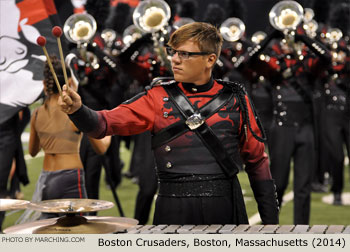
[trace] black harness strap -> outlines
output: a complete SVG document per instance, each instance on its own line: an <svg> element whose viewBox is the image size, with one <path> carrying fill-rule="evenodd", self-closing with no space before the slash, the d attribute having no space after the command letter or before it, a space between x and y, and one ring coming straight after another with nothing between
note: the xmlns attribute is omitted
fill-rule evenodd
<svg viewBox="0 0 350 252"><path fill-rule="evenodd" d="M199 127L193 130L201 140L206 147L212 154L215 158L226 176L231 177L235 175L239 172L239 165L235 161L227 152L211 128L205 122ZM179 88L177 85L170 85L164 87L170 98L178 109L182 115L185 121L195 113L197 112L193 107L189 100ZM232 89L230 92L225 92L227 88L224 88L224 91L217 96L218 97L205 105L208 108L200 110L200 112L207 115L215 113L233 97ZM219 96L222 99L218 99Z"/></svg>
<svg viewBox="0 0 350 252"><path fill-rule="evenodd" d="M185 121L181 120L156 133L152 138L152 148L158 147L166 143L171 141L191 129L186 125ZM232 90L226 86L223 87L225 88L218 93L212 100L199 109L199 112L204 119L208 118L219 110L232 98L233 94ZM182 107L180 108L176 102L175 104L180 112L185 119L185 120L193 114L194 110L187 99L187 97L184 97L183 105L188 105L186 111L182 111L185 109ZM175 85L166 85L164 87L168 94L170 98L174 101L170 96L168 89L172 86L177 86ZM179 89L177 92L181 92Z"/></svg>

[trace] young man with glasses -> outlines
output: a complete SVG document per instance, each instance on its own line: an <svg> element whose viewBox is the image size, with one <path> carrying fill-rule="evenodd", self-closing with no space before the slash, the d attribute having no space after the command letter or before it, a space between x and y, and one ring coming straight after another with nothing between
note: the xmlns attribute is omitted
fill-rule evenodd
<svg viewBox="0 0 350 252"><path fill-rule="evenodd" d="M108 135L130 135L148 131L152 131L152 145L155 157L159 182L159 188L154 217L154 224L247 224L248 220L237 174L242 168L243 161L257 202L263 224L278 224L278 209L275 196L274 184L270 174L268 158L264 151L263 132L241 84L217 81L212 79L212 70L221 51L222 37L215 27L206 23L195 22L181 27L172 34L168 43L167 53L170 57L174 79L169 81L154 81L153 85L144 92L129 100L112 110L94 111L82 105L80 97L72 90L64 87L61 107L80 130L98 138Z"/></svg>

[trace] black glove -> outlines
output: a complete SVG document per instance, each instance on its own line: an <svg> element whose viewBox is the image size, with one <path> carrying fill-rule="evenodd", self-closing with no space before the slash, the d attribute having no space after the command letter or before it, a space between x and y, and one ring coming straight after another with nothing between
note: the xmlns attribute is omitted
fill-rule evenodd
<svg viewBox="0 0 350 252"><path fill-rule="evenodd" d="M260 181L252 181L251 186L256 200L258 204L258 210L263 224L278 224L279 222L278 213L279 215L279 209L276 194L274 182L273 180L262 180Z"/></svg>

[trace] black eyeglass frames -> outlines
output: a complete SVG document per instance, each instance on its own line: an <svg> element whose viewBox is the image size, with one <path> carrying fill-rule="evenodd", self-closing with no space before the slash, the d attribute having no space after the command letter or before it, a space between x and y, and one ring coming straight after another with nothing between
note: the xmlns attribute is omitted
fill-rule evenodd
<svg viewBox="0 0 350 252"><path fill-rule="evenodd" d="M166 47L166 51L168 55L169 56L174 56L177 52L178 54L178 56L182 59L187 59L191 56L200 55L208 55L212 53L208 52L192 52L182 51L176 50L170 47Z"/></svg>

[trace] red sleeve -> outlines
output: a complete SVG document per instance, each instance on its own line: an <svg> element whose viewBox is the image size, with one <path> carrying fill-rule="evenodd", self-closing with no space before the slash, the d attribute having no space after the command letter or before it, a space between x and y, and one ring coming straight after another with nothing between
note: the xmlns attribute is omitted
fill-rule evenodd
<svg viewBox="0 0 350 252"><path fill-rule="evenodd" d="M264 143L258 141L252 134L249 129L247 124L247 138L246 138L242 120L242 112L241 115L241 123L240 128L241 132L240 147L240 151L241 157L246 166L245 169L249 177L249 180L252 181L272 179L269 167L269 160L267 155L265 152L265 147ZM255 119L255 116L252 110L248 97L245 97L248 109L250 124L252 129L257 135L261 137L262 135L260 130Z"/></svg>
<svg viewBox="0 0 350 252"><path fill-rule="evenodd" d="M128 101L111 110L104 110L99 112L102 116L107 125L106 126L106 135L130 135L139 134L146 131L150 131L153 129L155 117L155 110L152 96L151 92L140 94Z"/></svg>

